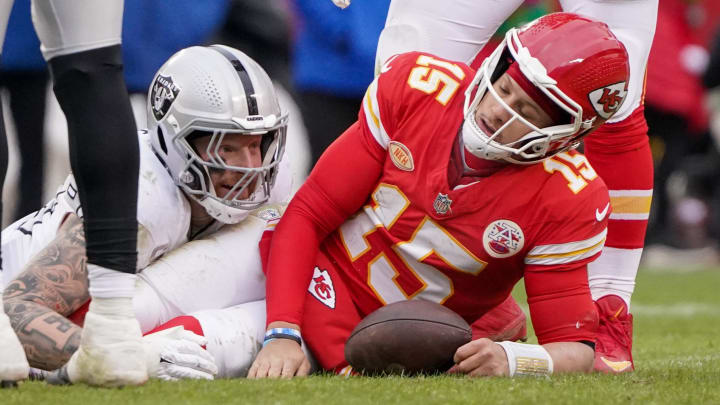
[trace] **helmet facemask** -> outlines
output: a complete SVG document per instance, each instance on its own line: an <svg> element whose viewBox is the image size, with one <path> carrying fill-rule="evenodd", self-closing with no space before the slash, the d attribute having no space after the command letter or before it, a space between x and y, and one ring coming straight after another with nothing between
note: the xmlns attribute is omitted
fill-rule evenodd
<svg viewBox="0 0 720 405"><path fill-rule="evenodd" d="M463 140L466 147L473 154L484 159L505 161L517 164L532 164L578 145L580 139L587 129L592 128L593 120L582 122L583 111L581 106L561 91L557 86L557 82L549 76L541 62L530 55L529 50L520 43L517 29L511 29L506 35L504 40L484 62L465 93L464 115L465 119L462 129ZM511 108L492 86L513 63L517 65L525 79L547 98L550 103L561 112L565 119L552 126L541 128L536 125ZM476 120L476 114L479 106L484 97L492 97L505 110L510 114L510 118L494 131ZM499 137L506 128L516 121L527 127L528 133L513 142L505 144L498 142Z"/></svg>
<svg viewBox="0 0 720 405"><path fill-rule="evenodd" d="M185 193L205 208L210 215L223 222L233 223L236 216L245 214L249 210L255 209L268 201L278 172L278 166L284 151L287 123L287 116L283 116L274 128L260 131L250 131L242 129L218 129L217 125L207 126L195 124L180 133L174 138L173 143L181 155L186 157L184 166L180 172L178 184ZM226 137L231 136L252 136L260 135L261 164L257 167L235 166L224 160L220 150ZM237 179L227 192L218 192L212 180L213 174L218 172L229 173L239 173ZM194 146L194 140L203 136L211 137L205 148L201 151ZM204 160L202 155L207 156Z"/></svg>

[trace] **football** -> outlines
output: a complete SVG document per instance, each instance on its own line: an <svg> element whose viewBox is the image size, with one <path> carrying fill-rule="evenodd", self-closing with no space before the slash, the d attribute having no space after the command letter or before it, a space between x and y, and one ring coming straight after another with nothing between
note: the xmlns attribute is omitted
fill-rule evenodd
<svg viewBox="0 0 720 405"><path fill-rule="evenodd" d="M467 322L456 313L441 305L427 301L412 300L398 302L382 307L365 317L355 328L346 342L345 349L345 357L349 364L357 371L367 375L380 374L432 374L446 372L453 364L453 356L458 347L471 341L471 329Z"/></svg>

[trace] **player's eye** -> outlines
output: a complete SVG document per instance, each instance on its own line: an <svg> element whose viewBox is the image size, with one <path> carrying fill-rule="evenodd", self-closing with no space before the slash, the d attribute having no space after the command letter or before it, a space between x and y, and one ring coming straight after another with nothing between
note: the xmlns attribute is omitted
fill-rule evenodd
<svg viewBox="0 0 720 405"><path fill-rule="evenodd" d="M537 122L538 118L532 108L527 107L520 110L520 113L523 117L532 122Z"/></svg>
<svg viewBox="0 0 720 405"><path fill-rule="evenodd" d="M225 154L230 153L234 151L234 148L228 145L220 145L218 152L221 153Z"/></svg>

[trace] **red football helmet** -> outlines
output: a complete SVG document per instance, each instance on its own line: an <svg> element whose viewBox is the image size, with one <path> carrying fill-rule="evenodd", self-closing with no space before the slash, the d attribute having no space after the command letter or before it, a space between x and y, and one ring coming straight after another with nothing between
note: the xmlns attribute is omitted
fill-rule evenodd
<svg viewBox="0 0 720 405"><path fill-rule="evenodd" d="M509 30L503 41L481 66L465 94L463 137L466 148L475 155L484 159L501 160L521 164L537 162L578 145L581 138L600 126L616 112L626 97L630 71L626 49L613 34L606 24L572 13L554 13L539 18L522 27ZM570 116L567 122L557 122L552 127L539 128L511 109L496 92L492 85L508 68L512 63L516 63L524 78L549 99L549 104ZM487 134L475 120L475 111L485 94L496 99L511 115L510 121L491 134ZM507 145L492 140L513 120L519 120L530 128L530 132L519 140Z"/></svg>

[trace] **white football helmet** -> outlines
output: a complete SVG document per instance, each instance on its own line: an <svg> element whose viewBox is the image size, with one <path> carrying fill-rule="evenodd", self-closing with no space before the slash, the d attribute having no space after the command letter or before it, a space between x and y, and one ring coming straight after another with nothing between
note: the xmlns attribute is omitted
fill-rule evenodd
<svg viewBox="0 0 720 405"><path fill-rule="evenodd" d="M212 217L224 223L236 223L245 218L249 211L268 201L284 150L288 118L287 114L281 110L272 82L262 67L241 51L221 45L207 47L195 46L180 51L171 57L156 73L149 90L147 107L148 125L153 149L164 163L176 184L191 198L201 204ZM241 167L227 164L219 154L220 146L226 134L263 135L261 144L262 162L260 167ZM210 178L211 170L235 171L244 174L225 196L218 196ZM202 159L189 140L199 135L212 137L206 151L209 156L208 160ZM254 187L248 198L241 198L248 187Z"/></svg>

